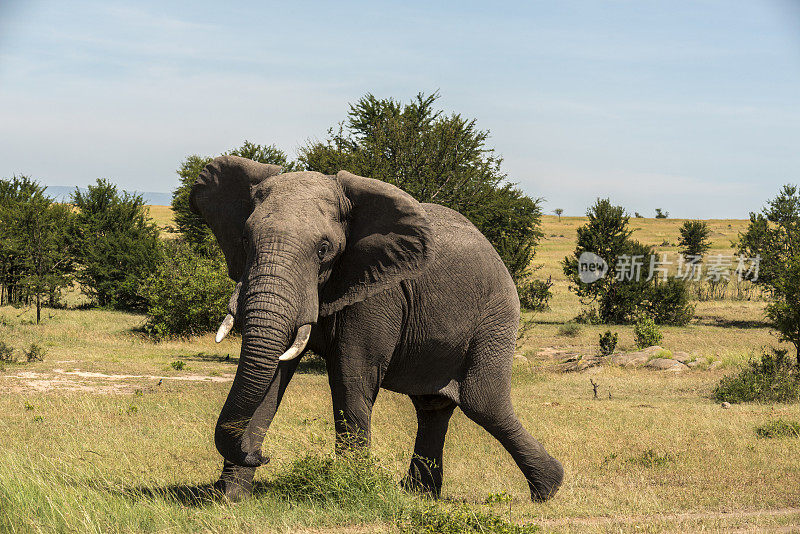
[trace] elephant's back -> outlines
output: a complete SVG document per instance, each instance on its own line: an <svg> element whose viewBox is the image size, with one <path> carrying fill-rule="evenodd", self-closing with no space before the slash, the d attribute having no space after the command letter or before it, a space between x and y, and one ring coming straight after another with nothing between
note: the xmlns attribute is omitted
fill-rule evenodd
<svg viewBox="0 0 800 534"><path fill-rule="evenodd" d="M515 286L505 265L497 252L488 240L466 217L454 210L440 205L425 203L423 205L433 229L434 239L434 260L429 270L434 279L448 278L464 284L455 288L468 302L470 296L475 297L477 306L488 304L501 307L510 306L516 314L519 310L519 303ZM474 288L474 295L470 295L470 288Z"/></svg>

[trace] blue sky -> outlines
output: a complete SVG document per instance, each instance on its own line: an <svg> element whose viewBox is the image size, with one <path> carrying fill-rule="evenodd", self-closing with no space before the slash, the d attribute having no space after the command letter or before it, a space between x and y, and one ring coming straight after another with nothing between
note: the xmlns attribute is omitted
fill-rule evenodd
<svg viewBox="0 0 800 534"><path fill-rule="evenodd" d="M0 1L0 177L26 173L50 185L85 185L103 176L130 190L168 192L176 185L175 168L189 153L216 154L249 140L264 144L275 143L293 156L308 139L323 138L328 128L344 118L348 104L366 93L407 100L419 91L440 91L442 108L476 118L480 127L491 131L490 143L505 159L504 170L529 195L546 197L545 209L564 208L567 214L580 215L600 195L650 217L659 206L677 217L744 217L775 195L782 184L800 182L800 0L675 0L480 2L110 2Z"/></svg>

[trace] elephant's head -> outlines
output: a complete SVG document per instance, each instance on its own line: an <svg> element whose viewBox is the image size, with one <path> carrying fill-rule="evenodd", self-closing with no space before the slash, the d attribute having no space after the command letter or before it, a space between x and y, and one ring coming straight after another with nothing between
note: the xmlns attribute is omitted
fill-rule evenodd
<svg viewBox="0 0 800 534"><path fill-rule="evenodd" d="M230 314L219 329L218 340L237 322L243 331L241 357L234 382L219 419L214 437L219 451L231 463L254 467L264 462L261 452L246 442L253 433L254 415L261 405L280 360L299 356L308 340L311 329L320 316L329 315L420 273L431 258L431 229L423 207L407 193L387 183L342 172L333 177L314 172L281 173L281 168L230 155L214 159L200 174L191 192L190 205L209 224L226 258L229 276L238 283L228 309Z"/></svg>

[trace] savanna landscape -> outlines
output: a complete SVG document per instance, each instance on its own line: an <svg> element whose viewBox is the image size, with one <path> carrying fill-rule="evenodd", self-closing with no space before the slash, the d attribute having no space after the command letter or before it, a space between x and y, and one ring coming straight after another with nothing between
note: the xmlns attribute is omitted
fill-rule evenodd
<svg viewBox="0 0 800 534"><path fill-rule="evenodd" d="M447 532L522 529L562 532L758 531L789 532L800 527L800 438L764 436L756 430L774 420L799 421L798 404L736 403L723 406L711 396L721 377L735 373L766 346L778 346L777 336L764 320L765 301L757 291L745 299L731 295L697 302L694 317L687 326L662 326L664 355L681 352L704 363L679 372L623 367L605 362L582 371L563 372L562 362L597 355L599 335L610 329L619 334L617 352L636 351L632 326L574 324L583 306L569 286L560 262L575 250L576 230L587 218L544 215L534 262L536 279L552 279L552 296L547 311L524 312L513 372L512 401L523 424L564 466L566 475L559 493L546 503L531 503L526 481L500 444L457 410L446 438L442 500L435 503L403 493L397 486L410 461L416 422L409 398L382 390L374 410L371 467L331 467L334 445L331 399L324 363L312 355L304 356L264 442L271 463L257 471L254 497L234 505L215 498L210 488L222 467L211 432L237 367L240 338L234 334L217 346L212 334L154 342L143 334L144 315L83 306L87 300L77 288L67 293L64 308L43 308L41 325L35 325L35 308L15 306L0 307L0 339L19 350L36 343L44 350L43 361L3 363L0 385L0 529L9 532L277 531L282 532ZM678 253L680 219L630 218L634 238L660 252ZM728 254L749 220L710 220L711 254ZM150 206L150 216L168 238L174 226L170 207Z"/></svg>

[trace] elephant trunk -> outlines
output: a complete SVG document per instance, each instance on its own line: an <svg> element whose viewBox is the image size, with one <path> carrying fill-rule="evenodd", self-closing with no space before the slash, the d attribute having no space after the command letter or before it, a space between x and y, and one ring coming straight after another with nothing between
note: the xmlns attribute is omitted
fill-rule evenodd
<svg viewBox="0 0 800 534"><path fill-rule="evenodd" d="M264 273L251 276L241 300L242 340L241 356L234 381L218 420L215 433L215 443L218 450L227 461L240 466L256 467L268 461L261 453L261 443L280 399L267 394L281 359L296 338L307 341L307 334L310 329L310 323L316 322L317 307L316 288L310 303L305 291L298 291L302 286L294 275L272 263L263 269L255 269ZM301 353L303 348L293 347L297 354ZM275 406L261 406L269 402ZM260 416L270 414L268 418Z"/></svg>

